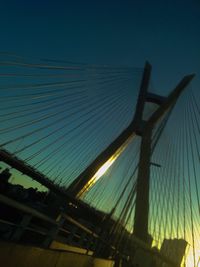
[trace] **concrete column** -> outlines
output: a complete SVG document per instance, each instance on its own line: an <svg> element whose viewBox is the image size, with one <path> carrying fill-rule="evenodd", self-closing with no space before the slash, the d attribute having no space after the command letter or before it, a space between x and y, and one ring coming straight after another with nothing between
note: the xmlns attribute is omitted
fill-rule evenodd
<svg viewBox="0 0 200 267"><path fill-rule="evenodd" d="M151 148L151 142L152 130L153 129L149 128L143 132L142 137L140 152L140 157L138 174L137 183L136 206L135 210L134 229L134 235L141 240L147 243L149 238L148 231L148 225L149 203L149 192L150 170Z"/></svg>

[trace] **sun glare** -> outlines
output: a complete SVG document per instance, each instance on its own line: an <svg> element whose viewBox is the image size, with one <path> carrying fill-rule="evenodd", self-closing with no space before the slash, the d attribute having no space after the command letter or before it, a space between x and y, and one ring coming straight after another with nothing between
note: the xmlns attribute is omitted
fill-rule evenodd
<svg viewBox="0 0 200 267"><path fill-rule="evenodd" d="M116 160L122 153L126 148L128 145L132 140L135 135L136 134L132 134L122 146L106 161L98 170L94 175L88 182L80 192L78 193L77 198L79 198L85 193L101 178L113 164Z"/></svg>
<svg viewBox="0 0 200 267"><path fill-rule="evenodd" d="M198 250L196 247L194 251L193 248L190 246L186 255L186 262L185 266L183 263L182 266L191 267L199 267L200 265L200 247ZM194 256L195 258L195 263L194 260Z"/></svg>

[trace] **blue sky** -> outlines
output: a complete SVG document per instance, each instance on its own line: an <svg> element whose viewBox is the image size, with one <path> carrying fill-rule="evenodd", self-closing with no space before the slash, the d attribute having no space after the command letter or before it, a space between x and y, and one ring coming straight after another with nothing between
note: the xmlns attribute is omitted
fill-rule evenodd
<svg viewBox="0 0 200 267"><path fill-rule="evenodd" d="M99 64L105 64L142 66L147 58L153 64L153 80L155 88L158 92L165 94L170 91L180 78L185 74L193 72L199 73L200 65L200 4L198 0L187 0L179 1L175 0L161 1L156 0L148 1L143 0L137 1L131 1L127 0L121 1L117 0L103 1L83 1L79 0L71 1L14 1L2 0L0 12L1 34L0 51L11 51L25 56L56 58ZM197 75L195 86L200 84L200 80Z"/></svg>
<svg viewBox="0 0 200 267"><path fill-rule="evenodd" d="M2 1L0 12L1 37L0 50L18 54L31 59L37 62L40 58L48 58L66 60L95 64L109 64L118 66L123 65L138 67L143 67L145 60L149 60L153 66L153 83L154 91L164 95L169 93L184 75L193 72L197 74L193 84L197 91L200 84L199 72L200 68L200 4L198 0L170 1L159 1L155 0L149 1L121 1L117 0L113 1L77 1L16 1ZM128 84L128 94L138 95L134 91L134 85ZM21 80L20 83L25 82Z"/></svg>

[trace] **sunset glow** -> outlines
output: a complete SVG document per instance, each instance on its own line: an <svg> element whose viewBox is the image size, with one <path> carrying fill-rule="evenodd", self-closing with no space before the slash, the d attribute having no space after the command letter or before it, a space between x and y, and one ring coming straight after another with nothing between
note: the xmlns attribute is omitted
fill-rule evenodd
<svg viewBox="0 0 200 267"><path fill-rule="evenodd" d="M132 134L122 146L106 161L98 170L92 178L91 176L91 178L81 191L79 193L77 196L77 198L79 198L84 194L100 179L107 171L113 164L116 160L122 153L126 148L128 145L132 140L135 135L136 134Z"/></svg>

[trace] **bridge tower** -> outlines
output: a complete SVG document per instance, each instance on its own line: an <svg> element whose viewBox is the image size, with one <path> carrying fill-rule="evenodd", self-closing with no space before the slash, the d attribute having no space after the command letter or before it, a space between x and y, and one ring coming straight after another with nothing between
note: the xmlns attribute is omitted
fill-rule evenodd
<svg viewBox="0 0 200 267"><path fill-rule="evenodd" d="M107 162L112 155L133 135L139 135L141 139L140 156L137 183L136 203L134 225L134 235L147 244L149 239L148 228L149 206L149 195L150 173L152 146L152 131L156 123L162 118L164 114L170 111L174 106L178 98L183 91L193 78L193 74L184 77L170 94L168 97L164 97L148 92L152 66L146 61L141 83L134 117L130 124L108 147L97 156L94 160L72 183L68 188L67 192L73 197L78 198L89 189L88 184L90 184L91 179L103 164ZM143 121L143 114L146 102L154 103L158 105L157 109L150 117L147 121Z"/></svg>
<svg viewBox="0 0 200 267"><path fill-rule="evenodd" d="M123 130L121 134L103 151L97 156L94 160L72 183L68 188L67 191L57 186L43 175L30 166L10 153L1 149L0 152L0 159L12 167L31 177L53 191L58 195L68 200L70 195L74 198L78 198L90 188L92 178L102 166L104 164L126 143L129 138L139 134L142 140L141 142L139 168L138 170L137 187L135 216L134 227L134 235L143 241L148 242L149 235L148 232L149 195L150 163L152 150L151 143L152 135L152 131L157 123L163 116L163 115L171 110L174 106L179 96L195 75L189 75L184 77L170 94L168 97L164 97L148 92L149 84L151 73L151 65L147 62L145 65L139 92L138 99L134 116L131 122L127 128ZM147 102L156 103L158 106L157 110L145 122L143 119L143 114L145 106Z"/></svg>

